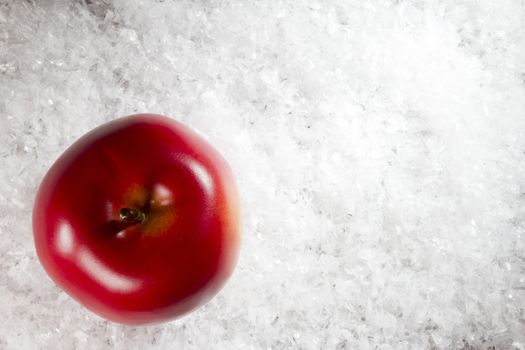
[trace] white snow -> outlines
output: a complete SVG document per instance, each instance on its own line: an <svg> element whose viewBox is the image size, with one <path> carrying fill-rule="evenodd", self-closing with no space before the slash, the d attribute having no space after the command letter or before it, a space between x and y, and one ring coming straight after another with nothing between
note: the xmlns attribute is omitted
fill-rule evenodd
<svg viewBox="0 0 525 350"><path fill-rule="evenodd" d="M0 315L0 349L492 349L525 349L525 2L521 0L383 0L273 1L75 0L0 0ZM107 322L85 310L52 283L39 264L32 242L31 213L36 187L55 158L76 139L99 124L137 111L170 115L197 130L223 153L235 170L243 199L244 241L237 270L223 291L209 304L178 321L147 327L127 327Z"/></svg>

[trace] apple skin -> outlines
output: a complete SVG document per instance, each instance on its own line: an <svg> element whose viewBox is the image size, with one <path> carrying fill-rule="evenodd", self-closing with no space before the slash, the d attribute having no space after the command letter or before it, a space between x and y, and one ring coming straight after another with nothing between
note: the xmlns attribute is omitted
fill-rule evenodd
<svg viewBox="0 0 525 350"><path fill-rule="evenodd" d="M96 314L116 322L133 325L156 323L180 317L209 301L222 287L233 272L239 252L241 239L239 195L231 169L221 155L203 139L181 123L160 115L140 114L117 119L93 130L79 139L62 154L46 174L37 193L33 213L33 227L35 246L40 261L51 278L71 296ZM128 221L121 217L122 208L134 209L144 215L139 219Z"/></svg>

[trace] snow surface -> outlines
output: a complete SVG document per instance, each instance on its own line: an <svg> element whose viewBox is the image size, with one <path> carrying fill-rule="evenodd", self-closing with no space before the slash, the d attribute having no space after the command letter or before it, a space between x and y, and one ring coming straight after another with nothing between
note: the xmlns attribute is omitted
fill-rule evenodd
<svg viewBox="0 0 525 350"><path fill-rule="evenodd" d="M0 0L0 349L525 349L525 2L521 0L381 0L273 1L75 0ZM49 166L73 140L105 121L136 112L165 113L195 128L227 157L236 173L243 198L244 240L238 267L230 282L212 302L178 321L147 327L127 327L107 322L85 310L51 282L37 260L32 240L31 213L36 188Z"/></svg>

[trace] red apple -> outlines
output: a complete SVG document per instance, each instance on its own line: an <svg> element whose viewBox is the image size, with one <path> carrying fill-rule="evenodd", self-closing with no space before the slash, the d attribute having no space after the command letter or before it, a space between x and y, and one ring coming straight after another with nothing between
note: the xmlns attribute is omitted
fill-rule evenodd
<svg viewBox="0 0 525 350"><path fill-rule="evenodd" d="M163 116L143 114L118 119L95 129L76 141L55 163L47 173L38 191L33 213L33 229L37 254L50 277L69 294L92 311L108 319L127 324L145 324L176 318L206 303L220 290L234 269L240 245L240 211L239 198L233 175L227 163L217 151L203 139L182 124Z"/></svg>

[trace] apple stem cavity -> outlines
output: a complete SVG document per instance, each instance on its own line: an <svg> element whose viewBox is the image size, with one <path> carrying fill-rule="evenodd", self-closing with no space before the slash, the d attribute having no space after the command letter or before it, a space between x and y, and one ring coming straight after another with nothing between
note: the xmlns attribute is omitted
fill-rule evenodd
<svg viewBox="0 0 525 350"><path fill-rule="evenodd" d="M123 222L130 223L140 223L144 221L145 219L145 215L143 211L137 209L129 208L121 208L119 214L120 218Z"/></svg>

